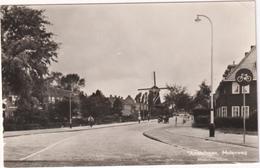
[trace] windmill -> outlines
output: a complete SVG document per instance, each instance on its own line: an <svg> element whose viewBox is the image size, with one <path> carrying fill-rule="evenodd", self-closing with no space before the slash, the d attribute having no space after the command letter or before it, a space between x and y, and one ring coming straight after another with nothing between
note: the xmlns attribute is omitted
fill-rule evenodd
<svg viewBox="0 0 260 168"><path fill-rule="evenodd" d="M157 73L153 72L153 76L154 84L151 88L142 88L137 90L140 91L149 91L148 99L149 111L150 112L155 108L160 106L162 105L161 103L160 96L159 94L160 90L169 89L166 87L157 87L156 84L156 74Z"/></svg>

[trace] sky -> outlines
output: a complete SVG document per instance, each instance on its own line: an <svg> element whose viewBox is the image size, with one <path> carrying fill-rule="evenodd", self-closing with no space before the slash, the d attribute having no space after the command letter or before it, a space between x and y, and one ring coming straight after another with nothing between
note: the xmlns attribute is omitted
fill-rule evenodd
<svg viewBox="0 0 260 168"><path fill-rule="evenodd" d="M99 89L107 96L112 95L119 95L125 97L130 94L133 98L138 93L137 89L151 87L153 86L153 71L156 71L157 82L157 86L162 87L175 84L185 86L190 94L194 95L199 88L200 83L205 80L210 85L210 25L208 21L202 18L202 21L198 23L194 21L197 14L204 14L211 18L213 25L213 60L214 64L213 85L213 90L216 89L228 64L237 63L244 57L244 53L250 51L250 46L256 44L255 25L255 2L224 2L190 3L167 3L125 4L102 4L80 5L46 5L36 6L36 8L45 9L46 18L53 24L47 28L56 35L54 39L61 44L58 53L58 63L53 63L50 67L50 71L58 71L64 74L76 73L86 80L86 86L82 89L89 95ZM166 91L161 91L161 97L168 92Z"/></svg>

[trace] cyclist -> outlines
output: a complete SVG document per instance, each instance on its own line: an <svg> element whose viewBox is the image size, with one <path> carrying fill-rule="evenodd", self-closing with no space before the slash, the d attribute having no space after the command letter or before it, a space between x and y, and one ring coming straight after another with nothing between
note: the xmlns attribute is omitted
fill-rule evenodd
<svg viewBox="0 0 260 168"><path fill-rule="evenodd" d="M94 118L90 115L88 118L88 122L91 128L94 124Z"/></svg>

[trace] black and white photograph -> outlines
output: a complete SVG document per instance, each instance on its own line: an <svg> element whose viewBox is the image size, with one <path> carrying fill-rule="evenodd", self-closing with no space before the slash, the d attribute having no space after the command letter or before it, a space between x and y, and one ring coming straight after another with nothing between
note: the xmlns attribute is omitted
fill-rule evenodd
<svg viewBox="0 0 260 168"><path fill-rule="evenodd" d="M259 163L259 156L257 78L256 0L234 0L206 1L131 2L54 4L4 4L0 5L1 31L1 82L3 161L4 167L54 167L125 166L179 165Z"/></svg>

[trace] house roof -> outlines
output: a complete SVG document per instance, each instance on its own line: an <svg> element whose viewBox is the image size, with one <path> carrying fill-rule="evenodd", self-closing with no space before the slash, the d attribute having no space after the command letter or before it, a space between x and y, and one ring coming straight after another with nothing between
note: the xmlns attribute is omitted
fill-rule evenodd
<svg viewBox="0 0 260 168"><path fill-rule="evenodd" d="M200 104L198 104L192 109L195 110L207 110L209 109Z"/></svg>
<svg viewBox="0 0 260 168"><path fill-rule="evenodd" d="M135 105L135 102L133 98L129 95L124 99L123 103L126 104L131 105Z"/></svg>
<svg viewBox="0 0 260 168"><path fill-rule="evenodd" d="M219 89L223 84L223 82L231 82L236 81L235 79L235 75L237 71L243 68L246 68L250 70L253 74L253 80L255 80L257 79L256 60L256 48L255 46L251 46L251 48L250 52L245 53L245 57L234 67L231 67L230 71L229 73L225 75L224 79L222 80L218 86L218 87L215 92L217 97L218 93L217 95Z"/></svg>
<svg viewBox="0 0 260 168"><path fill-rule="evenodd" d="M253 74L253 80L255 80L257 79L256 62L256 47L254 46L252 46L250 51L246 53L245 52L245 56L239 63L239 64L232 69L231 69L230 73L226 76L227 77L222 80L224 81L235 81L235 75L237 71L243 68L246 68L250 70Z"/></svg>

